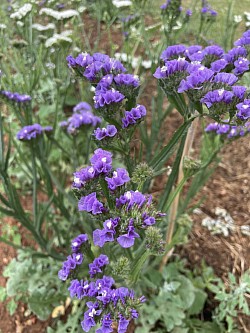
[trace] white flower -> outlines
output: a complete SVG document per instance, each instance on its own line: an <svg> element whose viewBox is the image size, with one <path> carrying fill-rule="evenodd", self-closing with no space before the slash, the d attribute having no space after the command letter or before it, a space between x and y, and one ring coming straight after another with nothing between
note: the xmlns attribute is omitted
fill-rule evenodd
<svg viewBox="0 0 250 333"><path fill-rule="evenodd" d="M17 21L16 24L21 27L25 26L23 25L25 24L21 21Z"/></svg>
<svg viewBox="0 0 250 333"><path fill-rule="evenodd" d="M10 15L10 18L20 20L26 16L32 9L32 4L28 3L26 4L18 9L19 10L15 12Z"/></svg>
<svg viewBox="0 0 250 333"><path fill-rule="evenodd" d="M4 24L0 24L0 29L6 29L7 26Z"/></svg>
<svg viewBox="0 0 250 333"><path fill-rule="evenodd" d="M240 15L234 15L234 22L236 23L240 23L242 20L242 16Z"/></svg>
<svg viewBox="0 0 250 333"><path fill-rule="evenodd" d="M32 28L36 30L41 31L54 30L55 28L55 24L51 23L49 23L49 24L45 26L37 23L33 24L32 23Z"/></svg>
<svg viewBox="0 0 250 333"><path fill-rule="evenodd" d="M42 8L39 13L40 15L45 14L45 15L50 16L59 21L60 20L61 20L74 17L79 15L78 11L74 10L70 10L60 11L56 11L50 8Z"/></svg>
<svg viewBox="0 0 250 333"><path fill-rule="evenodd" d="M143 60L141 64L143 68L144 67L146 69L147 69L151 68L152 64L152 61L150 60Z"/></svg>
<svg viewBox="0 0 250 333"><path fill-rule="evenodd" d="M65 42L72 43L72 39L67 36L69 36L73 33L72 32L71 30L67 30L59 34L55 34L50 38L47 39L45 43L46 48L47 47L50 47L55 44L62 41L63 42Z"/></svg>
<svg viewBox="0 0 250 333"><path fill-rule="evenodd" d="M118 8L130 6L132 5L132 2L128 0L129 1L123 0L112 0L113 5Z"/></svg>

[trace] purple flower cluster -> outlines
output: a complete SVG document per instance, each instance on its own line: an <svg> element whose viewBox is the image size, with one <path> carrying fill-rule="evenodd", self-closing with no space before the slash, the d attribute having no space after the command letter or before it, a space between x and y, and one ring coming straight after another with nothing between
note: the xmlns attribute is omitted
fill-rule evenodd
<svg viewBox="0 0 250 333"><path fill-rule="evenodd" d="M73 108L73 116L69 117L67 121L62 121L60 124L61 127L66 129L68 133L73 135L78 133L80 128L82 127L91 126L96 127L101 121L101 119L93 114L91 110L91 106L87 103L86 102L82 102L78 104Z"/></svg>
<svg viewBox="0 0 250 333"><path fill-rule="evenodd" d="M63 281L67 280L69 278L70 274L72 274L76 268L78 266L82 264L84 257L81 253L73 253L72 255L68 256L66 261L64 262L61 270L59 270L58 275L59 279L60 279Z"/></svg>
<svg viewBox="0 0 250 333"><path fill-rule="evenodd" d="M101 268L109 264L109 260L107 256L102 254L99 257L95 258L93 262L89 264L89 273L91 278L92 278L97 274L102 272Z"/></svg>
<svg viewBox="0 0 250 333"><path fill-rule="evenodd" d="M249 46L250 44L250 30L247 30L247 31L243 33L242 37L237 40L234 44L236 46Z"/></svg>
<svg viewBox="0 0 250 333"><path fill-rule="evenodd" d="M31 101L31 97L28 95L22 95L18 93L15 92L15 93L8 91L0 91L0 95L4 96L6 98L10 101L11 101L19 103L26 103Z"/></svg>
<svg viewBox="0 0 250 333"><path fill-rule="evenodd" d="M72 252L79 252L81 248L82 244L86 243L88 241L88 237L87 234L81 234L76 237L76 238L72 240L71 246Z"/></svg>
<svg viewBox="0 0 250 333"><path fill-rule="evenodd" d="M36 123L31 125L25 126L18 132L16 136L18 140L25 141L29 141L36 138L41 135L45 132L49 132L53 130L54 129L50 126L43 127L39 124Z"/></svg>
<svg viewBox="0 0 250 333"><path fill-rule="evenodd" d="M123 128L127 128L129 125L133 125L138 123L138 121L142 119L142 117L146 116L146 108L142 105L138 105L134 108L133 108L129 111L125 111L125 117L123 118L122 119Z"/></svg>
<svg viewBox="0 0 250 333"><path fill-rule="evenodd" d="M107 74L111 74L111 73L116 75L120 73L124 73L126 70L123 65L119 61L108 56L100 53L96 53L91 56L86 53L81 53L75 58L71 55L67 57L68 66L74 68L78 73L82 75L91 82L98 82L103 76Z"/></svg>
<svg viewBox="0 0 250 333"><path fill-rule="evenodd" d="M213 132L219 135L225 136L230 139L233 138L241 137L250 132L250 122L246 123L245 122L244 126L230 125L226 124L212 123L207 126L205 130L207 132Z"/></svg>
<svg viewBox="0 0 250 333"><path fill-rule="evenodd" d="M80 281L76 279L71 281L71 285L68 289L71 297L76 297L81 300L85 298L91 300L86 302L87 310L84 314L84 318L81 324L82 328L85 332L89 332L89 330L97 325L97 320L102 326L96 330L96 333L109 333L113 332L113 325L111 324L118 322L118 327L117 329L118 333L126 333L130 320L134 318L138 318L138 313L136 309L141 303L145 302L145 297L135 298L134 291L124 287L115 287L115 282L113 278L108 276L103 276L102 278L95 281L81 280Z"/></svg>
<svg viewBox="0 0 250 333"><path fill-rule="evenodd" d="M80 170L75 172L74 174L74 178L73 187L76 188L80 189L86 185L91 179L97 178L100 174L104 174L105 175L109 173L111 171L112 167L112 155L110 152L103 150L100 148L96 150L95 150L94 154L91 159L91 166L89 166Z"/></svg>
<svg viewBox="0 0 250 333"><path fill-rule="evenodd" d="M93 214L94 215L100 214L105 210L103 204L98 200L96 196L96 192L94 192L90 194L81 198L78 203L78 207L79 211L86 211Z"/></svg>
<svg viewBox="0 0 250 333"><path fill-rule="evenodd" d="M163 90L169 95L176 93L186 93L191 101L200 104L204 103L208 107L209 112L217 122L224 118L224 113L230 113L230 117L237 117L240 121L245 122L249 117L246 105L244 110L240 110L236 105L243 102L246 97L246 87L235 85L239 79L245 72L250 70L250 62L247 57L249 48L244 46L250 45L250 30L243 34L242 39L234 44L237 45L226 53L220 46L212 45L203 48L198 45L187 47L184 45L172 45L162 52L161 58L164 62L163 66L157 68L154 76L159 79L159 83Z"/></svg>
<svg viewBox="0 0 250 333"><path fill-rule="evenodd" d="M113 125L107 125L107 127L105 128L97 128L93 133L96 139L100 141L106 138L110 138L114 137L117 133L117 130L115 126Z"/></svg>
<svg viewBox="0 0 250 333"><path fill-rule="evenodd" d="M106 180L108 184L108 188L112 191L116 190L116 188L121 186L125 184L126 182L130 181L130 178L128 173L126 169L122 168L118 168L117 170L113 172L113 176L111 177L105 177L105 181Z"/></svg>
<svg viewBox="0 0 250 333"><path fill-rule="evenodd" d="M249 119L250 117L250 99L245 99L243 102L236 105L238 111L236 115L239 119L244 121Z"/></svg>

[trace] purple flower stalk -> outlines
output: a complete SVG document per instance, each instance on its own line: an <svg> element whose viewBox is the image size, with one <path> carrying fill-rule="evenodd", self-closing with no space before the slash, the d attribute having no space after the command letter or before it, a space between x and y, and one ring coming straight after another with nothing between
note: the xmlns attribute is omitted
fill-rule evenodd
<svg viewBox="0 0 250 333"><path fill-rule="evenodd" d="M31 141L29 140L34 139L36 138L43 133L43 129L41 125L39 124L34 124L32 125L24 126L17 134L16 136L18 140L27 141Z"/></svg>
<svg viewBox="0 0 250 333"><path fill-rule="evenodd" d="M82 264L84 258L82 254L80 253L73 253L72 255L67 257L67 260L63 263L62 268L58 273L58 277L63 281L67 280L72 272L76 269L77 266L81 265L81 262Z"/></svg>
<svg viewBox="0 0 250 333"><path fill-rule="evenodd" d="M92 111L92 107L86 102L82 102L78 103L73 109L73 112L86 111L90 111L90 112Z"/></svg>
<svg viewBox="0 0 250 333"><path fill-rule="evenodd" d="M90 194L81 198L78 203L78 207L79 211L86 211L94 215L100 214L104 211L104 207L102 203L99 201L98 200L96 196L96 192L94 192Z"/></svg>
<svg viewBox="0 0 250 333"><path fill-rule="evenodd" d="M22 95L18 93L15 93L7 91L0 91L0 94L7 98L8 100L19 103L26 103L31 101L31 97L28 95Z"/></svg>
<svg viewBox="0 0 250 333"><path fill-rule="evenodd" d="M169 60L173 60L173 59L185 56L186 49L187 49L185 45L179 44L175 45L173 45L166 48L162 53L160 58L165 62Z"/></svg>
<svg viewBox="0 0 250 333"><path fill-rule="evenodd" d="M110 178L111 177L106 177L105 180L106 180L108 184L108 188L112 191L116 190L117 188L123 185L127 182L130 181L130 178L128 173L126 169L120 168L117 169L117 170L113 172L113 176Z"/></svg>
<svg viewBox="0 0 250 333"><path fill-rule="evenodd" d="M250 99L245 99L243 103L240 103L236 105L236 106L238 110L238 111L236 115L239 119L244 121L250 118Z"/></svg>
<svg viewBox="0 0 250 333"><path fill-rule="evenodd" d="M90 161L94 169L97 174L103 173L105 174L111 171L112 167L112 155L110 152L103 150L100 148L98 149L96 149L93 156L91 157Z"/></svg>
<svg viewBox="0 0 250 333"><path fill-rule="evenodd" d="M61 122L60 125L61 127L66 128L68 133L74 135L72 134L77 134L80 128L84 126L91 126L96 127L101 121L101 119L93 114L91 111L83 110L77 111L75 110L72 116L66 122Z"/></svg>
<svg viewBox="0 0 250 333"><path fill-rule="evenodd" d="M99 141L109 137L109 138L113 137L117 134L117 130L115 126L113 125L109 125L105 128L97 128L93 133L96 139L99 140Z"/></svg>
<svg viewBox="0 0 250 333"><path fill-rule="evenodd" d="M213 79L214 82L219 83L223 83L227 85L231 86L238 81L238 79L234 74L226 73L218 73L218 75L217 73Z"/></svg>
<svg viewBox="0 0 250 333"><path fill-rule="evenodd" d="M131 109L131 111L125 111L125 117L123 118L122 119L123 128L127 128L129 125L133 125L137 123L140 119L146 115L146 108L142 105L137 105L136 107Z"/></svg>
<svg viewBox="0 0 250 333"><path fill-rule="evenodd" d="M232 92L222 89L217 89L219 90L214 90L207 93L201 100L202 103L206 104L207 107L210 108L218 103L223 103L228 104L232 102L234 95Z"/></svg>
<svg viewBox="0 0 250 333"><path fill-rule="evenodd" d="M90 263L89 266L89 273L91 278L92 278L97 274L102 272L101 268L109 264L109 260L107 256L102 254L100 256L94 259L93 263Z"/></svg>
<svg viewBox="0 0 250 333"><path fill-rule="evenodd" d="M250 61L246 58L240 57L234 62L235 69L233 71L235 75L240 75L249 70Z"/></svg>
<svg viewBox="0 0 250 333"><path fill-rule="evenodd" d="M178 89L178 93L181 93L187 91L191 89L201 89L203 84L206 82L207 82L211 81L212 77L214 74L215 73L211 70L206 68L207 67L202 66L192 73L185 79L187 80L182 80L180 84Z"/></svg>
<svg viewBox="0 0 250 333"><path fill-rule="evenodd" d="M72 241L71 246L72 252L79 252L82 244L86 243L88 240L88 235L86 234L81 234L79 235Z"/></svg>
<svg viewBox="0 0 250 333"><path fill-rule="evenodd" d="M114 103L118 103L122 102L125 97L125 96L118 91L114 89L110 89L112 90L108 90L105 92L101 92L97 95L94 98L95 108L97 108L97 109L102 107L107 106Z"/></svg>

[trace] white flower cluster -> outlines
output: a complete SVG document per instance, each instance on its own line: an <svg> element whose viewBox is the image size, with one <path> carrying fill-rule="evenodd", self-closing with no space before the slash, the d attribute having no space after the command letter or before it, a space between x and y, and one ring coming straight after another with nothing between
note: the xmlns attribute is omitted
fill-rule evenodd
<svg viewBox="0 0 250 333"><path fill-rule="evenodd" d="M126 62L131 64L132 68L136 68L140 65L146 69L147 69L151 68L152 64L152 61L150 60L142 60L142 58L140 57L130 57L128 54L124 53L115 53L114 55L115 59L120 60L123 62Z"/></svg>
<svg viewBox="0 0 250 333"><path fill-rule="evenodd" d="M47 48L53 46L51 45L57 44L61 42L63 42L72 43L72 39L68 37L71 35L72 35L72 30L67 30L59 34L55 34L50 38L47 39L45 43L45 45Z"/></svg>
<svg viewBox="0 0 250 333"><path fill-rule="evenodd" d="M228 212L224 209L217 207L216 206L215 213L216 217L217 215L217 219L214 219L208 216L202 220L202 226L206 227L211 233L215 235L217 234L221 234L226 237L228 237L230 231L234 231L235 229L234 221Z"/></svg>
<svg viewBox="0 0 250 333"><path fill-rule="evenodd" d="M58 21L65 19L68 19L79 15L78 11L69 9L70 10L61 11L57 11L50 8L42 8L39 13L40 15L44 14L48 16L52 17Z"/></svg>
<svg viewBox="0 0 250 333"><path fill-rule="evenodd" d="M245 22L246 27L250 27L250 12L244 12L244 17L245 15L246 24Z"/></svg>
<svg viewBox="0 0 250 333"><path fill-rule="evenodd" d="M10 18L13 19L20 20L26 16L30 11L31 13L32 8L32 4L28 3L26 4L18 9L18 10L10 15Z"/></svg>
<svg viewBox="0 0 250 333"><path fill-rule="evenodd" d="M55 28L55 24L51 23L49 23L49 24L45 26L37 23L33 24L32 23L32 28L36 30L41 31L54 30Z"/></svg>
<svg viewBox="0 0 250 333"><path fill-rule="evenodd" d="M112 0L112 4L116 7L118 8L131 6L132 5L132 1L120 0Z"/></svg>

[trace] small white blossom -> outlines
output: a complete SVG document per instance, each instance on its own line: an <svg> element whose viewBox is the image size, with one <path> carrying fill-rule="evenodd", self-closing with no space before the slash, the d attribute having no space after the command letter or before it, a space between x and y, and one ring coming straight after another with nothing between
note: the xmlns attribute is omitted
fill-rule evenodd
<svg viewBox="0 0 250 333"><path fill-rule="evenodd" d="M49 25L44 25L46 26L36 23L34 24L32 24L32 28L36 30L41 31L54 30L55 28L55 24L51 23L47 24Z"/></svg>
<svg viewBox="0 0 250 333"><path fill-rule="evenodd" d="M32 8L32 4L28 3L26 4L18 9L18 10L10 15L10 18L13 19L21 20L23 18L30 12L31 12Z"/></svg>
<svg viewBox="0 0 250 333"><path fill-rule="evenodd" d="M78 11L74 10L56 11L50 8L42 8L39 13L40 15L44 14L48 16L50 16L59 21L59 20L68 19L79 15Z"/></svg>
<svg viewBox="0 0 250 333"><path fill-rule="evenodd" d="M132 5L132 2L128 0L112 0L113 5L118 8L130 6Z"/></svg>

